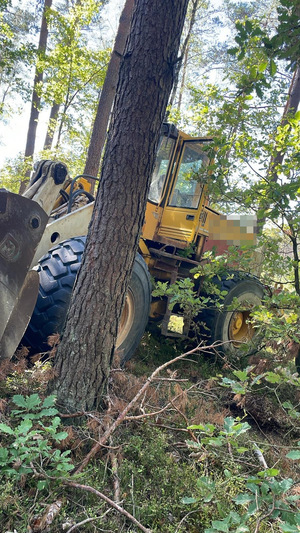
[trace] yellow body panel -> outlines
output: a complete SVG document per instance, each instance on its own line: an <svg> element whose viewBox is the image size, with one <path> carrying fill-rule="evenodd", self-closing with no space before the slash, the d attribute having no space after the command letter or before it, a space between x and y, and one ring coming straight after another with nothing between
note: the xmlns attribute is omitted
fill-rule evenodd
<svg viewBox="0 0 300 533"><path fill-rule="evenodd" d="M142 230L142 234L145 239L154 240L154 238L163 210L162 208L148 201L147 203L145 215L145 221Z"/></svg>

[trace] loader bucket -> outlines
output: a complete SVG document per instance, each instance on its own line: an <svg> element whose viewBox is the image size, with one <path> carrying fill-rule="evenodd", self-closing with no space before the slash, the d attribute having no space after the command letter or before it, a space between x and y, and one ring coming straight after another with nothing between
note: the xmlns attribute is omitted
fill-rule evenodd
<svg viewBox="0 0 300 533"><path fill-rule="evenodd" d="M29 270L34 254L42 236L48 220L48 216L38 203L22 196L0 189L0 307L1 311L0 320L0 359L11 357L18 345L24 333L31 316L37 298L39 282L37 272Z"/></svg>

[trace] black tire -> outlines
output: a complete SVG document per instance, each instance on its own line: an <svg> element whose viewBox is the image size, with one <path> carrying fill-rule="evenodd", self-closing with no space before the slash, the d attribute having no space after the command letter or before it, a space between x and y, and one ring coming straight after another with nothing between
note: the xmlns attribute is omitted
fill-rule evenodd
<svg viewBox="0 0 300 533"><path fill-rule="evenodd" d="M81 261L87 237L78 237L64 241L50 250L39 262L37 268L40 279L40 287L37 302L28 327L22 340L22 344L40 352L44 352L50 349L46 338L55 333L62 333L67 312L70 302L72 290ZM117 347L123 363L131 358L137 347L145 330L148 319L151 300L151 286L149 273L146 263L138 253L134 265L125 306L121 319L121 332L126 328Z"/></svg>
<svg viewBox="0 0 300 533"><path fill-rule="evenodd" d="M202 336L209 342L213 343L218 341L226 344L219 348L219 351L238 356L242 354L246 355L252 352L258 337L258 332L252 327L250 319L251 313L251 308L261 305L264 295L265 289L258 279L251 275L239 272L235 272L232 277L224 276L221 280L216 278L213 280L221 291L228 291L224 299L220 300L224 308L220 311L212 307L202 311L197 318L195 322L206 324L200 328ZM238 308L236 311L228 309L236 298L238 302Z"/></svg>
<svg viewBox="0 0 300 533"><path fill-rule="evenodd" d="M123 309L117 342L116 346L121 356L121 362L123 363L129 360L135 352L145 331L149 318L152 288L150 278L149 270L142 256L138 253L135 260L131 278L129 285L124 309ZM126 314L126 307L128 307L131 298L133 314L126 324L127 317ZM122 341L122 330L126 329L127 333Z"/></svg>

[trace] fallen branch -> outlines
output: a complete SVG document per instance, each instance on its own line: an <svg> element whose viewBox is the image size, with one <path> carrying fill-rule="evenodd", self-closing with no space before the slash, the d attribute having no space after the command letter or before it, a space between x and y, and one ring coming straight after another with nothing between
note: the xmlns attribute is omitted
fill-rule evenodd
<svg viewBox="0 0 300 533"><path fill-rule="evenodd" d="M144 527L136 518L115 502L99 491L87 485L83 485L75 482L65 481L64 483L69 486L77 489L93 493L94 494L105 501L105 502L109 504L111 508L113 508L123 515L133 523L138 528L145 533L151 533L150 529Z"/></svg>
<svg viewBox="0 0 300 533"><path fill-rule="evenodd" d="M110 427L106 430L101 438L93 447L76 470L72 473L76 474L82 472L83 470L94 456L96 455L101 448L107 441L117 428L125 419L128 413L143 395L153 381L156 376L163 370L169 366L179 361L200 350L205 352L209 351L212 347L203 347L197 346L197 347L185 353L180 355L169 361L165 363L156 369L146 381L136 395L120 414Z"/></svg>
<svg viewBox="0 0 300 533"><path fill-rule="evenodd" d="M72 532L79 527L88 523L98 520L103 519L111 510L111 508L110 507L107 511L100 516L91 518L88 518L71 526L66 533L70 533Z"/></svg>

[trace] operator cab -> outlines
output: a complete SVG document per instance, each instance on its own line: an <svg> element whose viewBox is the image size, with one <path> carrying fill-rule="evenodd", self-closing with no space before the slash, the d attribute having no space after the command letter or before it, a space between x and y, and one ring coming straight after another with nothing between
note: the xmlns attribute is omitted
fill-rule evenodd
<svg viewBox="0 0 300 533"><path fill-rule="evenodd" d="M171 244L179 248L184 248L195 240L200 221L200 217L205 203L206 191L206 168L210 161L203 148L212 139L194 138L179 131L172 125L164 124L159 146L155 167L150 185L146 213L146 222L143 229L143 238L166 244Z"/></svg>

